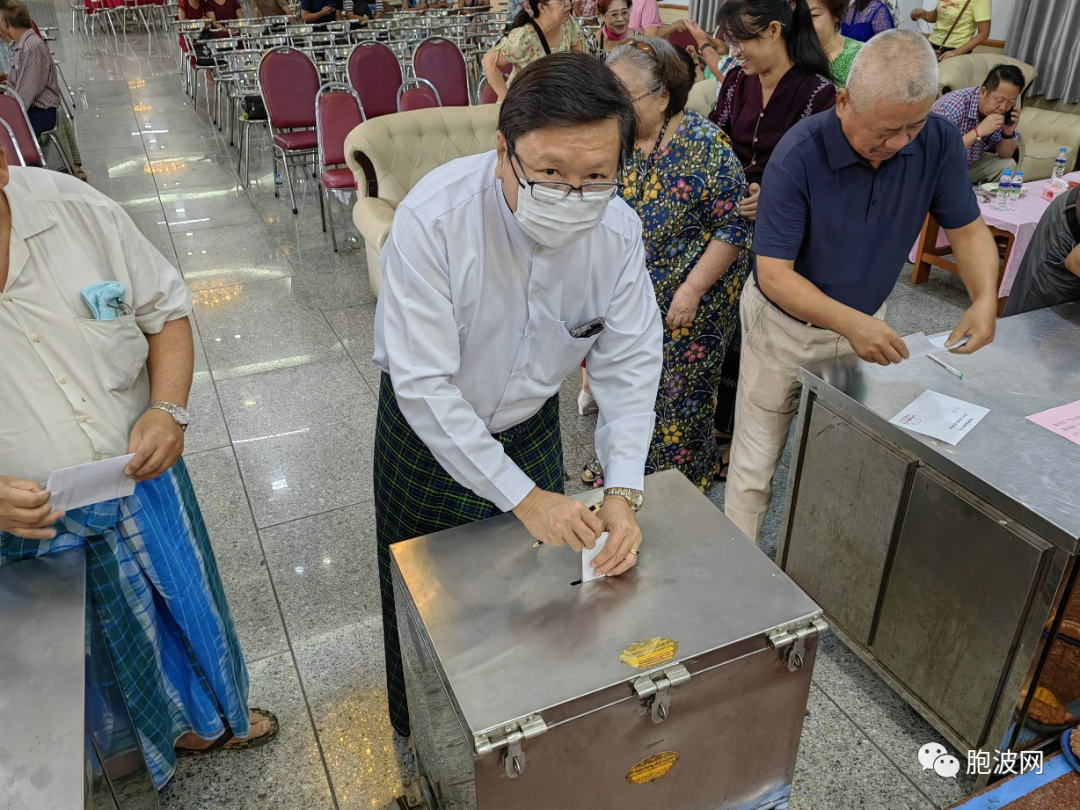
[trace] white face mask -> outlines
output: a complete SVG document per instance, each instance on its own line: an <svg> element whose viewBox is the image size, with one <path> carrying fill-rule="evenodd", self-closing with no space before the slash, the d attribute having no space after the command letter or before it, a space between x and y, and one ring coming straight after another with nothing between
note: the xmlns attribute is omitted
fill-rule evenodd
<svg viewBox="0 0 1080 810"><path fill-rule="evenodd" d="M573 192L563 200L560 192L535 186L531 189L519 180L519 191L515 218L525 233L541 245L553 249L565 247L578 241L602 222L612 195L608 192L595 192L580 194Z"/></svg>

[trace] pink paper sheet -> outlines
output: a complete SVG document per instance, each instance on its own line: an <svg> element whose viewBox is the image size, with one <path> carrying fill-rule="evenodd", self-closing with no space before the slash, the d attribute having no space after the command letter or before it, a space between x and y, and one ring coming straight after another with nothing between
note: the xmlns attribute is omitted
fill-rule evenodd
<svg viewBox="0 0 1080 810"><path fill-rule="evenodd" d="M1030 421L1047 429L1080 446L1080 400L1072 403L1054 408L1026 417Z"/></svg>

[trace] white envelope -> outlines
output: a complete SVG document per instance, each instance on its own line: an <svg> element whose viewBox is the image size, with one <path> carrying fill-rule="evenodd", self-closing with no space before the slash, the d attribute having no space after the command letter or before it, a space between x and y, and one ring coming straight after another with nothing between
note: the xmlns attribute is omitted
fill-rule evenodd
<svg viewBox="0 0 1080 810"><path fill-rule="evenodd" d="M51 505L54 510L64 511L134 494L136 481L124 474L124 470L134 456L130 454L54 471L50 474L46 487L51 496Z"/></svg>
<svg viewBox="0 0 1080 810"><path fill-rule="evenodd" d="M989 413L989 409L926 389L918 398L888 421L912 431L955 445Z"/></svg>
<svg viewBox="0 0 1080 810"><path fill-rule="evenodd" d="M591 564L594 559L602 552L606 545L608 538L608 532L604 532L599 536L593 549L584 548L582 552L582 575L581 582L583 583L607 576L602 574L596 574Z"/></svg>
<svg viewBox="0 0 1080 810"><path fill-rule="evenodd" d="M950 333L943 333L929 338L922 332L917 332L902 338L909 351L909 360L935 353L951 351L965 344L969 338L965 335L953 346L946 349L945 345Z"/></svg>

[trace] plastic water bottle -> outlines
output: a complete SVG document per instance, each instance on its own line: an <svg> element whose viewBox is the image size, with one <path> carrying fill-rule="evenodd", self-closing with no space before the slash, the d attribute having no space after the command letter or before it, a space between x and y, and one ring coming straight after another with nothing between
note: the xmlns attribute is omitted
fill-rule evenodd
<svg viewBox="0 0 1080 810"><path fill-rule="evenodd" d="M1053 175L1054 178L1061 178L1064 174L1067 161L1067 147L1061 147L1059 153L1054 162Z"/></svg>
<svg viewBox="0 0 1080 810"><path fill-rule="evenodd" d="M77 90L79 99L84 109L88 109L88 101L83 87L80 83Z"/></svg>
<svg viewBox="0 0 1080 810"><path fill-rule="evenodd" d="M1012 185L1007 200L1007 211L1017 211L1023 185L1023 172L1017 172L1013 180Z"/></svg>
<svg viewBox="0 0 1080 810"><path fill-rule="evenodd" d="M283 182L282 177L280 172L276 171L275 172L274 180L275 184L275 189L278 193L282 190L283 186Z"/></svg>
<svg viewBox="0 0 1080 810"><path fill-rule="evenodd" d="M1007 200L1012 188L1012 170L1007 168L999 180L997 194L993 206L994 210L998 211L1002 211L1006 210Z"/></svg>

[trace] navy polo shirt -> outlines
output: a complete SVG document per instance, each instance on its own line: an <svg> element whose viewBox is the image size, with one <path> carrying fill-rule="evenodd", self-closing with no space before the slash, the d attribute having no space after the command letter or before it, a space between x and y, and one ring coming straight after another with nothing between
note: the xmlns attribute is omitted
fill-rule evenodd
<svg viewBox="0 0 1080 810"><path fill-rule="evenodd" d="M327 7L333 7L339 9L342 7L342 0L301 0L300 5L302 11L306 11L310 13L318 12Z"/></svg>
<svg viewBox="0 0 1080 810"><path fill-rule="evenodd" d="M800 121L784 135L769 161L762 180L753 247L756 255L795 262L795 270L831 298L869 315L877 311L890 294L929 211L944 229L965 227L981 215L969 178L966 153L959 130L944 118L931 114L919 136L877 169L855 152L843 132L834 108Z"/></svg>

